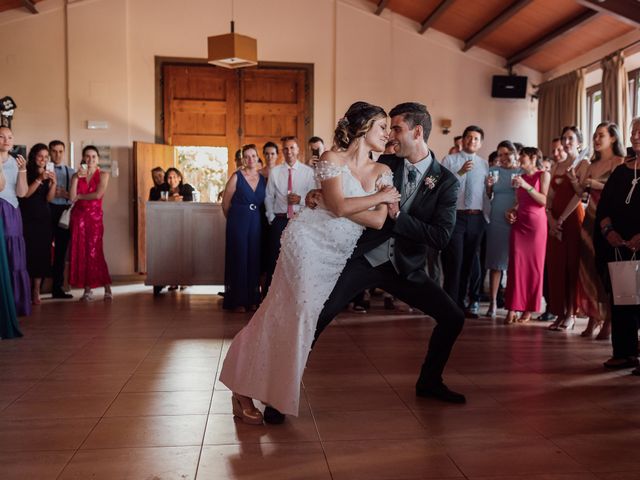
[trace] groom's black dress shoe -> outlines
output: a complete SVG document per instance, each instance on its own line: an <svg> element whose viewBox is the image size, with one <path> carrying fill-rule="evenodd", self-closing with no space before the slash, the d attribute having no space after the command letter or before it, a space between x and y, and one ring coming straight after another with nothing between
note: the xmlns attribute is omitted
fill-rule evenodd
<svg viewBox="0 0 640 480"><path fill-rule="evenodd" d="M270 424L282 424L285 420L285 415L276 409L270 406L266 406L263 414L264 422Z"/></svg>
<svg viewBox="0 0 640 480"><path fill-rule="evenodd" d="M424 385L416 384L416 395L419 397L432 397L446 402L460 404L466 403L466 398L464 395L451 390L443 383L433 385Z"/></svg>

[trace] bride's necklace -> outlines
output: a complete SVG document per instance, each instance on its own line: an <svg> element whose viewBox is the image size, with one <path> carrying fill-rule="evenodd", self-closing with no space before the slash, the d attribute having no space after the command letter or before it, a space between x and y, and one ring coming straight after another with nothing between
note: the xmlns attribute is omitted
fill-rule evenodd
<svg viewBox="0 0 640 480"><path fill-rule="evenodd" d="M631 183L631 187L627 197L625 201L625 204L630 204L633 193L637 184L639 180L637 173L638 157L636 157L636 159L634 163L634 177Z"/></svg>

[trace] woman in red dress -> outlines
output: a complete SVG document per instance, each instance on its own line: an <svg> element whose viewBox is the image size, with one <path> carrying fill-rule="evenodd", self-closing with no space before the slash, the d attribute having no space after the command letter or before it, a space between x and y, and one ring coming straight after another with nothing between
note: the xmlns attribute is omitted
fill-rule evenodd
<svg viewBox="0 0 640 480"><path fill-rule="evenodd" d="M563 128L561 140L568 158L552 166L551 181L547 205L547 215L549 230L547 253L547 262L549 289L548 310L558 318L548 329L565 331L575 326L575 316L578 306L577 291L581 227L585 214L581 202L577 203L572 211L567 211L567 206L576 195L568 172L571 168L580 176L583 169L588 166L588 162L579 162L579 152L583 139L580 131L575 125Z"/></svg>
<svg viewBox="0 0 640 480"><path fill-rule="evenodd" d="M516 189L516 205L506 212L507 221L512 224L510 235L509 260L505 298L505 303L508 313L505 319L506 324L515 323L517 312L523 312L519 322L525 322L531 319L531 312L539 311L542 294L545 254L547 239L547 224L545 209L550 180L549 172L541 171L543 157L542 152L536 147L524 147L521 152L519 160L523 175L514 174L513 185Z"/></svg>
<svg viewBox="0 0 640 480"><path fill-rule="evenodd" d="M108 184L109 174L98 169L99 153L95 146L88 146L83 149L83 159L80 171L72 177L70 189L70 199L75 202L71 214L71 220L70 224L71 236L70 284L74 287L84 287L84 294L79 301L92 301L92 289L103 285L105 290L104 299L111 300L112 296L110 285L111 280L103 251L103 232L104 234L102 200Z"/></svg>

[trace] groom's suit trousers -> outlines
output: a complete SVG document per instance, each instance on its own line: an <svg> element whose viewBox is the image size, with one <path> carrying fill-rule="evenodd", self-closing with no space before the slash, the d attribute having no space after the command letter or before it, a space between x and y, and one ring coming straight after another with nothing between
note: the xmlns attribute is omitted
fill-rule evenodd
<svg viewBox="0 0 640 480"><path fill-rule="evenodd" d="M334 289L325 304L318 321L315 340L324 329L343 309L356 294L363 290L378 287L393 295L402 301L432 317L436 322L429 344L418 382L420 384L436 384L442 382L442 374L454 344L464 325L464 313L436 282L426 276L422 282L410 281L398 274L390 261L373 268L363 256L349 259Z"/></svg>

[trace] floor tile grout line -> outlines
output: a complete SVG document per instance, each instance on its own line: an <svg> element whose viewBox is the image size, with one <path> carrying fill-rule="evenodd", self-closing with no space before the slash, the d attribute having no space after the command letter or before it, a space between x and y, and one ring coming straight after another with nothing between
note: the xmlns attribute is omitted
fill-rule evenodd
<svg viewBox="0 0 640 480"><path fill-rule="evenodd" d="M330 478L333 480L334 476L329 462L327 453L325 447L325 443L320 434L316 417L312 406L303 383L303 392L306 400L309 407L310 412L318 438L327 467L329 474Z"/></svg>
<svg viewBox="0 0 640 480"><path fill-rule="evenodd" d="M203 451L205 444L204 444L211 415L212 415L211 409L213 404L213 397L215 393L215 387L221 362L222 361L223 345L221 345L220 353L218 357L218 361L215 370L209 403L209 408L206 416L205 425L203 430L201 443L196 464L196 467L194 475L194 480L197 480L200 467L200 463L202 458Z"/></svg>

